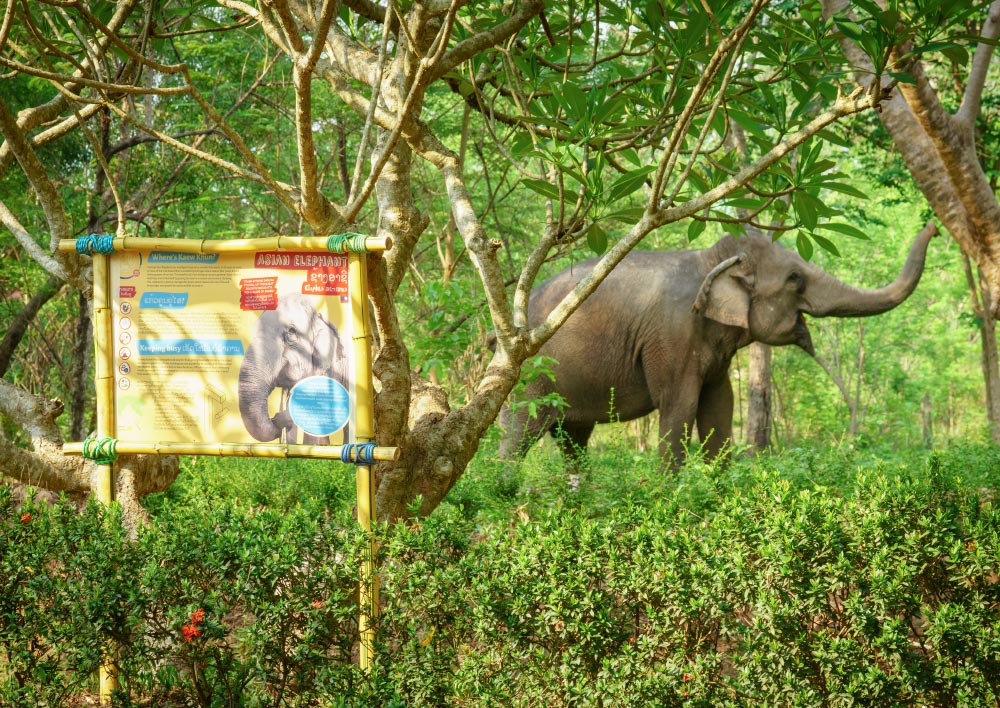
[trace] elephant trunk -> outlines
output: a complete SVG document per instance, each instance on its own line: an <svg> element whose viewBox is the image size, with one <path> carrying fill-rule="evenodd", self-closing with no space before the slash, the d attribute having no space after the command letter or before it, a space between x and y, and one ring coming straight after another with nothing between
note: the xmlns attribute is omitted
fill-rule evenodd
<svg viewBox="0 0 1000 708"><path fill-rule="evenodd" d="M248 351L240 370L238 387L239 395L239 410L246 429L257 441L268 442L279 438L281 431L268 414L268 398L275 386L273 373L257 367L253 362L253 347Z"/></svg>
<svg viewBox="0 0 1000 708"><path fill-rule="evenodd" d="M926 251L930 239L938 233L936 225L931 221L918 234L912 245L906 262L899 276L890 284L882 288L866 290L845 284L817 268L809 288L808 299L810 304L803 310L808 314L818 317L832 316L853 317L876 315L892 309L901 303L912 293L919 281L923 271Z"/></svg>

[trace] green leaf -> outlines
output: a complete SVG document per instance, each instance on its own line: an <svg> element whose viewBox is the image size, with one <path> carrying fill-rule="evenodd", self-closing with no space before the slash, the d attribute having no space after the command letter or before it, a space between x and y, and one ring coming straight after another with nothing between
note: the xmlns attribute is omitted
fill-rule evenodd
<svg viewBox="0 0 1000 708"><path fill-rule="evenodd" d="M846 137L838 134L834 131L825 129L816 134L818 137L828 142L841 147L848 148L853 146L853 143Z"/></svg>
<svg viewBox="0 0 1000 708"><path fill-rule="evenodd" d="M616 114L613 116L617 119L623 117L619 115L622 111L623 99L620 95L600 104L594 112L593 120L595 124L603 124L609 115Z"/></svg>
<svg viewBox="0 0 1000 708"><path fill-rule="evenodd" d="M826 251L838 257L841 255L835 244L827 238L814 233L809 233L810 237L822 248Z"/></svg>
<svg viewBox="0 0 1000 708"><path fill-rule="evenodd" d="M642 162L639 156L637 151L633 148L628 148L620 153L623 158L635 166L638 167L642 166Z"/></svg>
<svg viewBox="0 0 1000 708"><path fill-rule="evenodd" d="M812 230L816 228L818 221L818 213L813 202L807 193L802 191L796 191L792 197L792 203L798 218L807 229Z"/></svg>
<svg viewBox="0 0 1000 708"><path fill-rule="evenodd" d="M895 72L889 71L888 74L892 79L899 83L914 85L917 83L915 77L908 72Z"/></svg>
<svg viewBox="0 0 1000 708"><path fill-rule="evenodd" d="M860 240L870 240L870 237L863 231L855 227L845 223L837 222L829 222L820 224L816 228L829 230L844 234Z"/></svg>
<svg viewBox="0 0 1000 708"><path fill-rule="evenodd" d="M548 198L559 200L559 189L554 185L544 180L526 178L521 181L528 188Z"/></svg>
<svg viewBox="0 0 1000 708"><path fill-rule="evenodd" d="M824 173L836 167L836 162L826 159L824 160L817 160L811 164L807 165L803 172L806 175L812 175Z"/></svg>
<svg viewBox="0 0 1000 708"><path fill-rule="evenodd" d="M602 255L606 251L608 244L607 235L597 222L594 222L587 231L587 243L591 250L598 255Z"/></svg>
<svg viewBox="0 0 1000 708"><path fill-rule="evenodd" d="M578 119L587 115L588 101L587 94L572 80L561 85L560 89L560 94L561 102L567 113Z"/></svg>
<svg viewBox="0 0 1000 708"><path fill-rule="evenodd" d="M520 157L531 153L534 149L533 141L530 134L526 132L518 134L511 143L510 149L513 154Z"/></svg>
<svg viewBox="0 0 1000 708"><path fill-rule="evenodd" d="M845 37L855 42L859 42L865 38L865 33L863 28L857 23L844 17L838 17L833 19L835 25Z"/></svg>
<svg viewBox="0 0 1000 708"><path fill-rule="evenodd" d="M628 172L618 177L612 185L608 193L609 202L614 202L638 190L645 182L647 175L656 169L655 166L648 165Z"/></svg>
<svg viewBox="0 0 1000 708"><path fill-rule="evenodd" d="M954 36L954 39L970 40L976 43L980 43L995 47L1000 47L1000 39L994 38L986 38L978 35L964 34Z"/></svg>
<svg viewBox="0 0 1000 708"><path fill-rule="evenodd" d="M701 193L705 193L711 189L711 185L698 170L692 170L689 174L688 181Z"/></svg>
<svg viewBox="0 0 1000 708"><path fill-rule="evenodd" d="M750 198L735 198L726 201L723 205L738 209L743 209L751 211L755 211L763 207L762 200Z"/></svg>
<svg viewBox="0 0 1000 708"><path fill-rule="evenodd" d="M797 236L796 241L796 246L798 251L802 258L808 261L811 260L813 253L813 247L811 242L808 237L804 233L800 231Z"/></svg>
<svg viewBox="0 0 1000 708"><path fill-rule="evenodd" d="M642 216L645 210L643 206L636 206L634 207L627 207L610 212L601 217L604 220L615 220L630 225L635 224Z"/></svg>
<svg viewBox="0 0 1000 708"><path fill-rule="evenodd" d="M692 219L689 224L687 231L687 236L689 243L694 241L706 230L706 222L696 219Z"/></svg>
<svg viewBox="0 0 1000 708"><path fill-rule="evenodd" d="M942 53L952 62L960 66L964 66L968 64L970 58L967 48L960 46L942 48Z"/></svg>
<svg viewBox="0 0 1000 708"><path fill-rule="evenodd" d="M823 182L816 185L826 189L842 193L861 199L866 200L870 197L868 194L852 186L837 182Z"/></svg>

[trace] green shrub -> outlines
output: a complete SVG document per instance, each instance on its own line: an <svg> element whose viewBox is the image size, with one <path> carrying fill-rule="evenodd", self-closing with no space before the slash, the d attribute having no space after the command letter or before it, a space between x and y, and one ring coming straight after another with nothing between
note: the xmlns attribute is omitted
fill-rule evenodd
<svg viewBox="0 0 1000 708"><path fill-rule="evenodd" d="M994 503L996 451L964 447L920 457L871 463L870 452L836 451L828 457L805 450L736 463L723 471L695 461L671 482L654 481L671 498L660 503L645 495L612 499L653 469L616 464L612 480L600 462L590 470L591 500L607 502L602 512L527 498L523 488L539 484L538 459L520 470L505 507L471 484L465 493L483 504L475 514L446 503L428 519L378 530L382 610L371 672L357 669L356 572L367 542L346 510L328 511L309 498L275 508L186 494L161 501L153 526L129 543L113 510L29 503L17 509L7 488L0 488L0 705L56 706L95 688L94 672L103 657L115 657L122 682L117 705L265 706L554 705L997 705L1000 697L1000 515ZM506 488L500 467L482 474L488 489Z"/></svg>
<svg viewBox="0 0 1000 708"><path fill-rule="evenodd" d="M63 706L68 696L93 686L93 675L103 658L118 641L126 640L133 621L136 588L129 573L131 550L117 514L106 514L94 504L80 511L65 503L49 508L30 499L18 509L7 486L0 487L0 689L0 703L15 705Z"/></svg>

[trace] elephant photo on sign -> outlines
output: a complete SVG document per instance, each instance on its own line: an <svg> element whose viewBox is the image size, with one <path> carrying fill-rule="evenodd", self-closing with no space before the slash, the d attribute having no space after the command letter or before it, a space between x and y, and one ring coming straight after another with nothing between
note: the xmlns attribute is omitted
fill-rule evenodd
<svg viewBox="0 0 1000 708"><path fill-rule="evenodd" d="M310 377L325 377L334 381L345 389L349 389L350 369L349 348L334 325L316 310L313 299L304 295L294 294L280 298L276 309L263 312L257 323L239 371L238 395L241 417L248 432L258 441L267 442L280 440L294 445L298 435L298 428L289 410L289 395L295 385ZM329 444L329 435L316 435L303 431L303 444ZM276 388L282 390L281 402L273 416L269 411L269 397ZM349 430L344 426L344 440L348 439Z"/></svg>
<svg viewBox="0 0 1000 708"><path fill-rule="evenodd" d="M705 250L630 253L537 352L555 360L552 379L540 377L529 383L523 396L528 400L559 394L566 406L538 406L534 418L528 414L528 406L505 406L499 419L505 432L500 455L519 458L546 432L552 432L571 463L584 451L595 424L631 420L659 410L660 454L668 464L679 466L695 426L709 458L726 449L731 437L734 398L729 376L730 363L737 350L757 341L772 345L796 345L811 355L814 351L805 317L855 317L877 315L896 307L912 293L922 274L927 245L938 230L932 222L917 235L901 272L891 285L866 291L846 284L761 234L726 237ZM536 287L529 302L529 324L538 325L594 265L596 259L572 266Z"/></svg>

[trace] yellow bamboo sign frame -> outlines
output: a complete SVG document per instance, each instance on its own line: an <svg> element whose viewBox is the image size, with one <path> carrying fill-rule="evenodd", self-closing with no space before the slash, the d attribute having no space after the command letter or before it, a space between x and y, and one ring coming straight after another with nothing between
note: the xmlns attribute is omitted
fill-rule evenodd
<svg viewBox="0 0 1000 708"><path fill-rule="evenodd" d="M284 237L231 240L199 240L133 237L90 236L60 241L58 250L83 252L93 258L93 292L97 423L96 440L65 443L64 454L85 454L97 463L92 490L99 501L108 505L114 500L115 459L118 454L155 454L237 456L280 458L302 457L350 461L355 464L358 522L368 534L376 520L374 462L399 459L400 448L375 445L370 322L368 311L366 252L391 249L390 238L345 234L329 237ZM118 426L116 403L116 349L111 274L114 255L128 251L198 254L322 251L347 254L347 285L352 332L351 355L354 397L353 442L340 445L276 443L242 443L210 441L151 441L117 440ZM375 543L371 539L362 563L359 606L360 666L368 670L373 659L374 623L378 615L378 580L374 563ZM107 703L118 682L110 661L101 671L101 701Z"/></svg>

